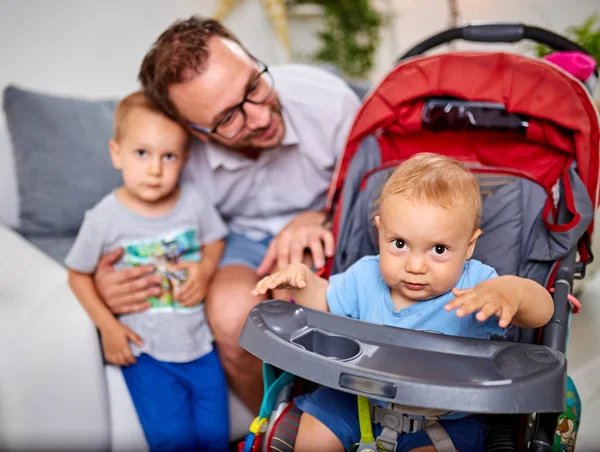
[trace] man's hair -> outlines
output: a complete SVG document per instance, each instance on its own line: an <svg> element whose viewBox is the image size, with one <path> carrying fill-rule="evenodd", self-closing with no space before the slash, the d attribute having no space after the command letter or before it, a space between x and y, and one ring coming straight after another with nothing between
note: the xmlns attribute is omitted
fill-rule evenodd
<svg viewBox="0 0 600 452"><path fill-rule="evenodd" d="M472 218L474 230L479 228L482 208L481 196L477 182L473 174L460 162L454 159L433 153L419 153L406 160L396 169L387 181L383 188L379 203L380 208L386 198L395 195L401 195L415 201L424 202L438 205L447 210L462 209Z"/></svg>
<svg viewBox="0 0 600 452"><path fill-rule="evenodd" d="M206 68L209 56L208 45L209 40L214 37L220 37L233 41L245 49L236 36L218 21L197 16L191 16L190 18L176 21L159 36L145 56L138 76L147 97L172 118L180 122L184 121L179 115L176 108L169 98L168 91L170 85L180 83L202 73Z"/></svg>
<svg viewBox="0 0 600 452"><path fill-rule="evenodd" d="M137 108L141 108L161 114L164 114L159 108L149 101L149 100L145 95L143 91L136 91L126 96L120 100L116 107L114 115L114 138L118 141L123 135L126 121L129 114Z"/></svg>

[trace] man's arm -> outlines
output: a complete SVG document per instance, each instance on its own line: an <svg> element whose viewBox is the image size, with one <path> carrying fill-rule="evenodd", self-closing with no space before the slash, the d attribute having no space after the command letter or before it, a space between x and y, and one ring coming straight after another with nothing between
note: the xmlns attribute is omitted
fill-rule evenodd
<svg viewBox="0 0 600 452"><path fill-rule="evenodd" d="M305 250L310 250L314 267L319 269L324 266L326 257L332 257L334 253L334 240L332 232L323 225L326 213L318 211L307 211L297 215L271 242L267 251L261 263L257 269L257 274L264 275L275 269L282 268L286 265L303 262Z"/></svg>
<svg viewBox="0 0 600 452"><path fill-rule="evenodd" d="M93 278L97 292L104 301L111 312L115 314L121 314L141 311L149 308L151 304L146 301L150 297L160 295L161 291L159 285L162 277L155 275L153 266L139 266L117 271L112 267L121 257L124 249L120 248L101 257L96 268Z"/></svg>

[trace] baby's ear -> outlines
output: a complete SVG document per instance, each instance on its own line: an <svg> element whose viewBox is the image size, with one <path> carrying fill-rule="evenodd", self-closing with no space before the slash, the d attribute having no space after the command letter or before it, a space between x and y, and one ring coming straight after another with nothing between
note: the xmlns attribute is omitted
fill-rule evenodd
<svg viewBox="0 0 600 452"><path fill-rule="evenodd" d="M475 230L471 238L468 246L467 255L467 259L469 259L472 257L477 240L482 233L481 229L476 229L478 230Z"/></svg>
<svg viewBox="0 0 600 452"><path fill-rule="evenodd" d="M109 140L109 149L111 157L112 165L113 163L114 168L120 170L121 168L120 155L120 151L118 142L114 139Z"/></svg>
<svg viewBox="0 0 600 452"><path fill-rule="evenodd" d="M378 215L377 214L374 218L375 224L379 232L380 228L380 216Z"/></svg>

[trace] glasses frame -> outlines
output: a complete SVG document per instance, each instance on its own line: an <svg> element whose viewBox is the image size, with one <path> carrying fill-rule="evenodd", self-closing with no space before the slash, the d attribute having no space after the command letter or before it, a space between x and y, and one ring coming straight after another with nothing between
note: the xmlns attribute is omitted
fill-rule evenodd
<svg viewBox="0 0 600 452"><path fill-rule="evenodd" d="M256 83L258 83L265 73L269 78L271 87L269 92L262 101L253 101L247 98L250 93L246 92L242 101L238 104L232 107L229 111L233 114L235 110L239 110L243 117L243 122L241 128L236 132L233 135L227 136L220 134L217 130L227 118L227 116L220 121L211 129L205 128L197 125L187 120L187 125L194 130L202 133L213 134L225 139L231 139L238 135L244 128L246 124L247 118L246 112L245 112L243 107L246 102L256 105L260 105L267 101L273 92L275 87L275 81L272 75L269 71L267 65L251 55L250 56L259 66L260 71L250 86L250 90Z"/></svg>

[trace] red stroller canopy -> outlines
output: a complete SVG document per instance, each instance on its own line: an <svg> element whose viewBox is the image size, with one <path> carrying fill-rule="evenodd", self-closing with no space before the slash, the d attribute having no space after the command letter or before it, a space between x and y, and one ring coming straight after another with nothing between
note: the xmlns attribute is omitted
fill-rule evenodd
<svg viewBox="0 0 600 452"><path fill-rule="evenodd" d="M344 154L338 165L329 193L329 208L343 186L348 167L360 143L366 136L374 134L380 145L383 162L400 158L407 158L415 153L427 151L447 155L469 162L517 171L543 186L549 194L553 186L573 160L577 161L579 174L595 207L598 203L600 128L598 114L590 97L582 84L564 71L546 62L515 54L500 53L458 52L415 58L402 63L390 72L366 99L356 118L349 136ZM527 116L529 124L524 134L487 131L432 131L424 129L421 118L424 103L431 97L448 97L471 101L483 101L503 104L507 112Z"/></svg>

